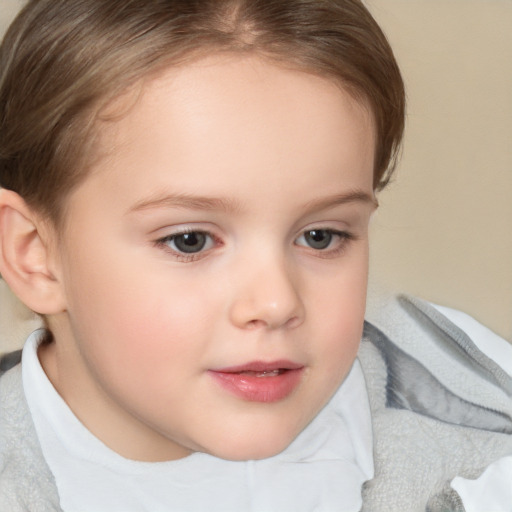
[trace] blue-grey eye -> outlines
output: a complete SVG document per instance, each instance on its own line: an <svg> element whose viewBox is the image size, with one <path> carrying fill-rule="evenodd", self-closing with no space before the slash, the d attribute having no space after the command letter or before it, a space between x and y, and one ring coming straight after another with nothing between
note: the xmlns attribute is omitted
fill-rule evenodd
<svg viewBox="0 0 512 512"><path fill-rule="evenodd" d="M333 232L329 230L321 229L313 229L315 230L310 230L304 233L304 239L308 246L314 249L320 250L328 248L332 241L333 237Z"/></svg>
<svg viewBox="0 0 512 512"><path fill-rule="evenodd" d="M195 232L191 232L174 235L171 238L171 245L174 246L173 248L180 252L189 254L194 253L200 252L206 247L209 237L206 233L197 231Z"/></svg>

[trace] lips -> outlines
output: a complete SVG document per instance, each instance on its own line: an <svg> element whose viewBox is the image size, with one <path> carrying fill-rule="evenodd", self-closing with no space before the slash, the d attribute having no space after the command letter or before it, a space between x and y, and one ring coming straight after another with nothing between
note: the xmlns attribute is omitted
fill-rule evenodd
<svg viewBox="0 0 512 512"><path fill-rule="evenodd" d="M301 364L283 360L270 362L257 361L234 367L211 370L208 372L223 389L236 396L248 401L269 403L283 400L293 392L300 383L304 368Z"/></svg>

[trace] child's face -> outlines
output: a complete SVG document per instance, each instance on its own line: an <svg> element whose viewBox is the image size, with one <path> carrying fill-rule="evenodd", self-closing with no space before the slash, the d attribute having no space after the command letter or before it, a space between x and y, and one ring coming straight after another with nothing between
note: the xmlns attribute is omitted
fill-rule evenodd
<svg viewBox="0 0 512 512"><path fill-rule="evenodd" d="M211 57L166 73L148 84L143 94L124 116L103 126L103 144L108 153L71 197L55 267L66 297L66 311L50 320L58 343L40 352L44 367L57 388L84 424L108 445L126 457L147 460L175 459L197 450L230 459L266 458L284 449L312 419L344 379L355 358L361 334L365 302L368 256L368 223L374 207L372 180L375 141L371 114L332 82L312 75L284 69L253 57Z"/></svg>

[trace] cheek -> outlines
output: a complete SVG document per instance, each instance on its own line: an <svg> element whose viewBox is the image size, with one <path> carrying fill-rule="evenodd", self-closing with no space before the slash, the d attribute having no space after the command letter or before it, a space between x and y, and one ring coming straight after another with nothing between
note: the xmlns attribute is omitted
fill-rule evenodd
<svg viewBox="0 0 512 512"><path fill-rule="evenodd" d="M75 261L69 294L69 313L75 338L80 345L80 349L92 365L100 370L109 368L120 376L129 370L135 374L148 374L157 367L179 366L179 362L196 356L206 342L204 325L211 325L215 300L205 291L196 293L200 283L190 282L190 276L181 277L169 269L157 272L147 261L140 262L136 257L115 260L115 265L105 263L113 259L101 254L93 261Z"/></svg>
<svg viewBox="0 0 512 512"><path fill-rule="evenodd" d="M188 352L205 342L202 321L198 320L200 310L203 318L208 321L210 302L204 295L199 298L196 293L178 293L174 287L167 287L160 278L153 281L140 276L127 286L117 286L113 283L112 289L100 296L93 312L97 332L108 338L113 345L112 349L121 352L120 356L128 364L128 357L143 365L145 360L172 357L177 353ZM93 333L92 340L97 338ZM101 344L102 340L95 340Z"/></svg>
<svg viewBox="0 0 512 512"><path fill-rule="evenodd" d="M326 369L325 378L336 385L347 373L356 357L361 338L364 320L366 301L368 267L366 245L341 264L339 268L325 284L325 289L316 294L315 307L315 329L318 333L319 345L317 355Z"/></svg>
<svg viewBox="0 0 512 512"><path fill-rule="evenodd" d="M167 410L169 403L180 403L185 383L202 371L204 354L208 344L208 325L208 297L202 296L199 304L197 295L192 293L178 293L159 279L153 279L142 271L125 283L114 273L109 274L110 287L96 287L92 281L88 292L96 299L93 307L73 321L73 328L84 362L95 379L108 394L124 405L127 410L143 411L150 419ZM204 312L205 321L198 321L198 311Z"/></svg>

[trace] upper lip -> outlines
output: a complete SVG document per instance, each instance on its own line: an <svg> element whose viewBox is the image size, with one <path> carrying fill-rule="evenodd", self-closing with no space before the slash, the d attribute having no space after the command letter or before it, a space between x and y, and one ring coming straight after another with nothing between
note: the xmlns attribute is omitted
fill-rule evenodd
<svg viewBox="0 0 512 512"><path fill-rule="evenodd" d="M269 372L281 369L282 370L294 370L304 368L302 364L287 360L278 360L274 361L254 361L240 365L221 368L217 368L210 370L219 373L229 373L252 372Z"/></svg>

